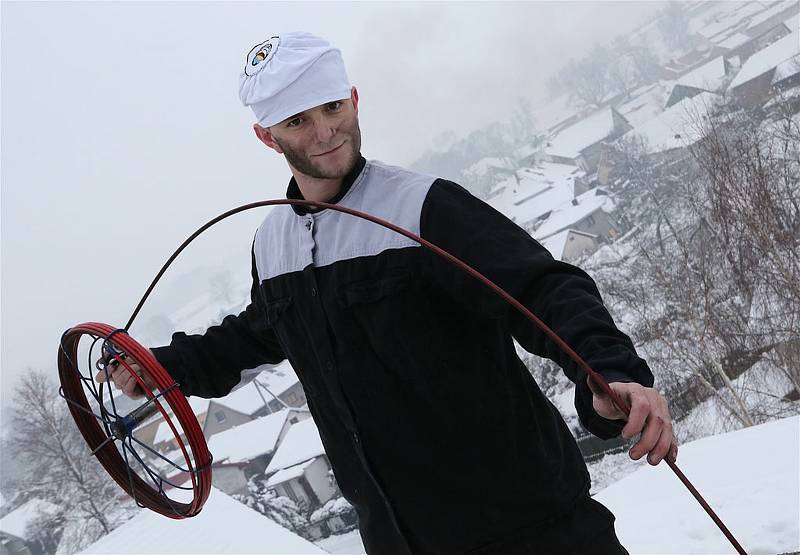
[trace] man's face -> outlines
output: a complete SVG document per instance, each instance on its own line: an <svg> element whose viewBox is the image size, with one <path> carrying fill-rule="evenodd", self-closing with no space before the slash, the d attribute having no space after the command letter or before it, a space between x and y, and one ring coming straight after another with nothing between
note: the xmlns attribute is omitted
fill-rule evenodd
<svg viewBox="0 0 800 555"><path fill-rule="evenodd" d="M357 162L361 145L361 137L357 114L357 94L354 90L350 99L330 102L295 115L269 128L275 146L271 147L284 154L289 164L297 171L310 177L324 179L338 179L350 172Z"/></svg>

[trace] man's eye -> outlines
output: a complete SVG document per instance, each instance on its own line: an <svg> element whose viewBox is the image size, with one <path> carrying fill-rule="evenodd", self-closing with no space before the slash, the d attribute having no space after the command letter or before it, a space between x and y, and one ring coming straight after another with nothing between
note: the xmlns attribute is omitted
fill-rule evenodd
<svg viewBox="0 0 800 555"><path fill-rule="evenodd" d="M286 123L287 128L288 127L295 127L299 126L302 122L302 118L294 118Z"/></svg>
<svg viewBox="0 0 800 555"><path fill-rule="evenodd" d="M327 104L327 107L329 111L337 111L342 107L343 103L340 101L335 101Z"/></svg>

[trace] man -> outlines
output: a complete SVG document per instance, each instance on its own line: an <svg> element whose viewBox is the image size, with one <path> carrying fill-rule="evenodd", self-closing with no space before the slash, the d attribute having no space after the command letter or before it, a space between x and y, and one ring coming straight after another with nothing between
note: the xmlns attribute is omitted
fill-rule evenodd
<svg viewBox="0 0 800 555"><path fill-rule="evenodd" d="M475 267L531 309L586 359L633 408L626 422L611 402L550 339L481 283L407 238L374 224L336 211L281 205L268 214L253 242L251 304L202 335L175 334L170 345L153 351L188 396L221 397L246 378L244 370L289 359L304 386L310 408L342 492L357 510L361 535L369 554L626 553L614 534L612 514L588 496L589 476L576 444L558 411L544 396L515 352L514 338L529 352L555 360L576 384L576 407L584 426L601 438L641 435L630 455L657 464L665 457L676 458L677 448L664 398L652 389L653 376L627 336L615 327L591 278L580 269L555 260L522 229L456 184L361 157L357 90L349 84L340 52L323 39L302 32L267 39L250 51L240 81L240 97L256 114L255 134L267 147L285 156L293 175L286 197L337 203L379 216L421 235ZM120 370L112 377L127 394L136 395L135 383Z"/></svg>

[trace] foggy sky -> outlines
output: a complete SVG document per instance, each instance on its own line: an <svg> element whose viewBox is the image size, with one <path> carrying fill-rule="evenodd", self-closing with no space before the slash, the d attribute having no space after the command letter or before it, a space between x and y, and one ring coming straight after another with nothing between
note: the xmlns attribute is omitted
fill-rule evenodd
<svg viewBox="0 0 800 555"><path fill-rule="evenodd" d="M3 2L2 9L2 346L0 401L5 409L12 396L13 382L30 367L54 372L59 334L79 322L96 321L122 326L156 271L177 245L205 221L237 205L261 199L283 197L289 173L282 158L261 146L252 133L253 114L238 103L237 80L249 48L272 35L298 29L323 35L342 50L351 80L359 89L364 156L399 165L412 163L440 133L453 129L459 136L510 114L517 96L534 102L543 95L545 80L571 57L579 57L596 42L604 42L650 18L662 3L223 3L25 3ZM238 275L248 275L250 241L264 211L226 221L193 244L166 277L188 272L198 265L225 264ZM158 288L149 310L158 311Z"/></svg>

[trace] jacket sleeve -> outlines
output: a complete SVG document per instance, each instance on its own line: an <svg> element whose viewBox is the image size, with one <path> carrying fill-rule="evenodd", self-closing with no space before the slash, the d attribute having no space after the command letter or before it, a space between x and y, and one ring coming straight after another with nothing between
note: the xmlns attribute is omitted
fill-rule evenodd
<svg viewBox="0 0 800 555"><path fill-rule="evenodd" d="M616 327L593 280L581 269L553 258L547 250L526 232L502 214L455 183L439 179L433 183L422 208L420 224L421 236L461 259L505 290L543 321L609 382L634 381L649 387L653 385L653 376L645 361L638 356L630 338ZM444 259L430 253L430 267L434 279L459 302L485 316L503 319L515 339L526 351L555 361L576 385L575 404L581 422L592 434L605 439L619 435L625 421L604 419L594 411L585 373L561 348L531 322L485 285Z"/></svg>
<svg viewBox="0 0 800 555"><path fill-rule="evenodd" d="M177 382L185 395L212 398L226 396L242 379L242 371L266 364L276 364L283 361L286 357L274 331L267 322L264 305L259 289L259 279L255 263L255 256L252 252L252 272L253 280L250 303L239 315L227 315L219 325L212 326L203 335L188 335L183 332L175 332L169 346L152 348L154 356Z"/></svg>

